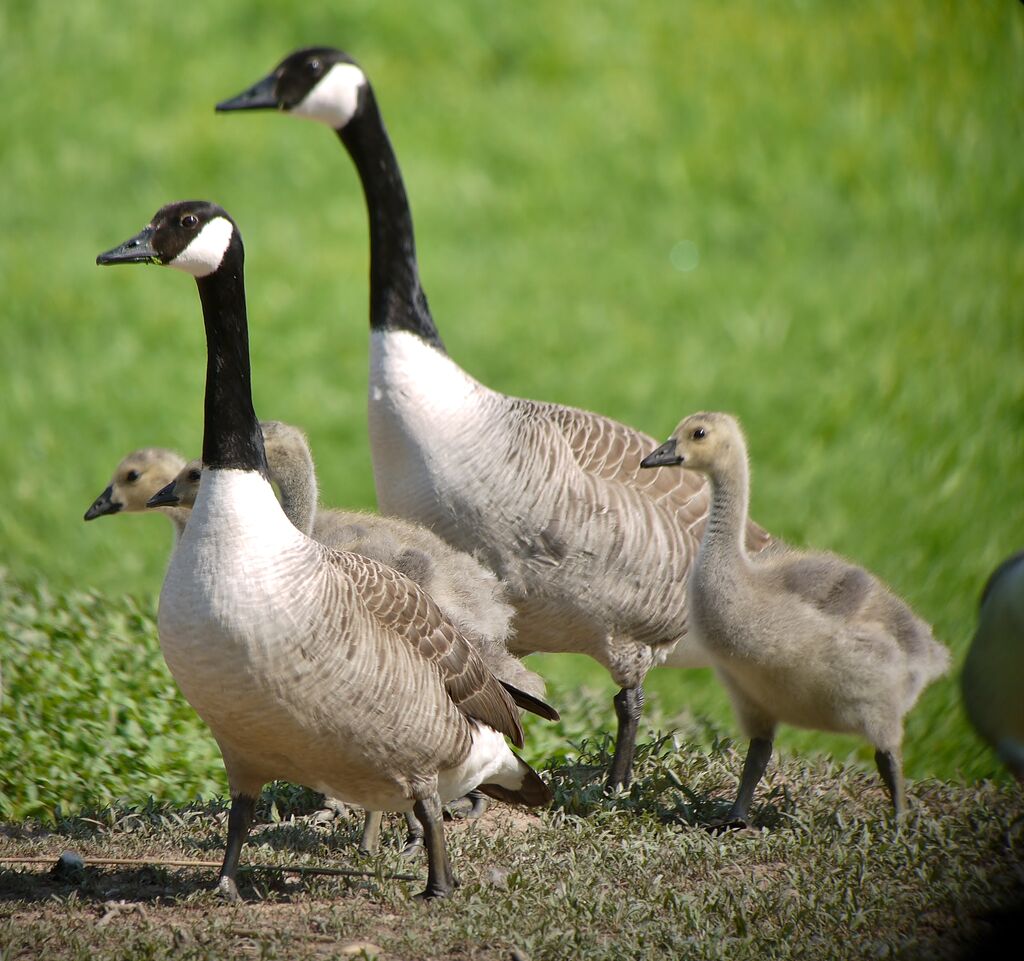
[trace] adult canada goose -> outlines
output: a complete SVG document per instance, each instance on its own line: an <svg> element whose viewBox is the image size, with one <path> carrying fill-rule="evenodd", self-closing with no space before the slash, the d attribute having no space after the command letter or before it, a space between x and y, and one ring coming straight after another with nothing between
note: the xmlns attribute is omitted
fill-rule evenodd
<svg viewBox="0 0 1024 961"><path fill-rule="evenodd" d="M307 439L299 428L277 421L261 421L270 479L278 487L283 511L295 526L328 547L360 554L404 573L430 595L441 611L478 651L486 667L500 680L537 699L533 711L550 720L557 720L558 713L542 701L545 691L543 679L508 652L506 645L511 630L512 608L505 602L503 588L496 576L468 554L458 552L426 528L395 518L352 511L319 508L316 472ZM170 505L191 511L200 487L202 462L197 459L184 466L172 482L152 496L150 506ZM376 850L380 824L379 813L368 815L360 850L369 853ZM479 817L487 809L485 796L474 790L457 810L469 817ZM422 829L411 813L406 814L409 833L406 851L411 854L422 841Z"/></svg>
<svg viewBox="0 0 1024 961"><path fill-rule="evenodd" d="M588 654L607 668L620 690L614 700L619 730L608 780L611 787L629 784L645 676L653 666L706 667L708 657L684 639L687 624L684 586L707 513L708 500L705 479L691 472L639 474L638 462L656 441L629 427L587 411L503 395L479 383L447 356L419 280L412 219L401 174L370 84L361 69L343 51L311 47L288 56L270 75L242 94L218 105L218 111L271 108L319 121L334 129L354 162L362 182L370 223L370 357L369 426L379 510L428 526L458 549L476 553L508 586L517 614L513 653L574 652ZM770 537L753 522L748 529L750 550L762 549ZM666 602L666 584L679 586Z"/></svg>
<svg viewBox="0 0 1024 961"><path fill-rule="evenodd" d="M99 264L156 263L179 269L195 277L204 314L208 354L204 415L203 478L192 514L170 563L161 593L158 626L163 654L184 695L210 727L222 752L231 792L227 848L217 887L228 898L238 898L235 874L258 794L265 781L280 777L375 810L413 810L424 827L428 857L427 898L449 895L454 883L444 841L441 802L481 785L489 795L533 805L547 803L551 793L535 772L509 749L504 736L521 746L522 731L512 696L483 666L475 651L417 586L401 574L358 555L332 551L303 534L285 517L270 485L262 437L252 404L241 236L225 210L202 200L165 205L139 234L96 258Z"/></svg>
<svg viewBox="0 0 1024 961"><path fill-rule="evenodd" d="M932 635L931 629L871 573L833 554L777 548L752 557L744 545L749 496L749 471L745 440L736 419L724 413L699 413L683 419L668 441L643 459L642 467L683 465L706 474L711 482L712 506L696 563L687 587L695 626L729 694L741 728L751 740L737 796L725 822L745 823L755 789L770 758L775 728L780 721L808 728L861 734L876 747L875 759L898 816L905 807L901 757L902 721L924 687L948 668L949 653Z"/></svg>
<svg viewBox="0 0 1024 961"><path fill-rule="evenodd" d="M1024 550L1004 560L993 572L985 586L980 599L978 626L965 661L961 678L962 695L967 715L978 734L995 749L1000 758L1019 781L1024 782L1024 630Z"/></svg>
<svg viewBox="0 0 1024 961"><path fill-rule="evenodd" d="M184 458L175 451L157 447L148 447L131 452L118 464L108 485L85 512L84 520L89 521L98 517L117 513L140 512L147 510L147 501L174 478L185 464ZM179 507L165 506L160 509L171 521L175 529L176 541L183 530L189 512Z"/></svg>

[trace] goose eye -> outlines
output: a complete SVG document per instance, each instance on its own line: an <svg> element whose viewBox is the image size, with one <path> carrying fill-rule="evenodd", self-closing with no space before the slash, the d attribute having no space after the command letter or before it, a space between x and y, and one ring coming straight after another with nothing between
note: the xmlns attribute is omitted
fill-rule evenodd
<svg viewBox="0 0 1024 961"><path fill-rule="evenodd" d="M322 70L322 62L318 59L315 58L307 61L306 68L311 75L316 76L320 74Z"/></svg>
<svg viewBox="0 0 1024 961"><path fill-rule="evenodd" d="M128 483L134 483L138 480L140 476L140 472L136 470L130 470L125 476L125 481Z"/></svg>
<svg viewBox="0 0 1024 961"><path fill-rule="evenodd" d="M189 229L193 229L198 225L199 221L197 216L193 214L184 214L180 220L180 225L185 228Z"/></svg>
<svg viewBox="0 0 1024 961"><path fill-rule="evenodd" d="M697 440L701 440L706 436L706 432L703 427L699 427L694 429L692 433L692 439Z"/></svg>

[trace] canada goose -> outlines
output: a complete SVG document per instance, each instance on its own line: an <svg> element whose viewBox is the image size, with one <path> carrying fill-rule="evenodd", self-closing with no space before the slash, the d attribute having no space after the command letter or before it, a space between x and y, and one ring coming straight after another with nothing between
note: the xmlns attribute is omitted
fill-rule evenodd
<svg viewBox="0 0 1024 961"><path fill-rule="evenodd" d="M412 219L400 171L371 86L362 70L342 51L320 47L297 51L251 89L217 106L220 111L272 108L325 123L337 133L359 172L368 209L370 233L370 358L369 425L376 488L380 512L426 525L460 550L475 553L507 584L517 613L515 635L508 645L516 655L537 651L585 653L604 665L620 689L614 700L619 729L608 781L611 788L629 785L645 675L653 666L706 667L708 656L684 639L687 624L685 591L679 589L665 602L666 585L685 585L709 505L706 481L694 472L639 474L638 461L656 441L631 428L591 412L504 395L482 385L449 358L433 320L419 279ZM771 538L753 522L748 531L750 550L761 549Z"/></svg>
<svg viewBox="0 0 1024 961"><path fill-rule="evenodd" d="M1000 758L1019 781L1024 782L1024 612L1024 550L1004 560L991 575L981 595L978 626L965 661L961 678L962 695L967 715L978 734L995 749Z"/></svg>
<svg viewBox="0 0 1024 961"><path fill-rule="evenodd" d="M744 545L749 495L749 471L745 440L736 418L720 413L699 413L683 419L667 442L644 458L641 467L683 465L708 475L713 493L710 514L688 587L690 609L696 628L729 694L741 728L751 740L737 796L725 822L745 823L755 789L769 761L776 724L781 721L809 728L861 734L876 747L875 759L898 817L905 807L901 757L902 721L925 685L948 669L949 653L933 638L931 629L871 573L835 555L776 548L751 557Z"/></svg>
<svg viewBox="0 0 1024 961"><path fill-rule="evenodd" d="M85 513L84 520L89 521L101 516L124 512L141 512L146 510L148 500L158 491L175 478L185 463L184 458L175 451L158 447L149 447L137 450L124 457L115 470L108 486L94 501ZM188 511L178 507L167 506L159 508L174 524L176 540L180 536L188 517Z"/></svg>
<svg viewBox="0 0 1024 961"><path fill-rule="evenodd" d="M359 512L319 508L316 472L308 442L301 429L278 421L260 421L270 478L279 490L283 511L295 526L328 547L360 554L404 573L430 595L446 618L466 637L482 657L485 665L498 679L537 699L534 712L552 721L558 718L557 712L542 701L546 689L542 678L509 653L505 644L511 632L512 609L504 600L502 587L495 575L468 554L456 551L428 529L399 519ZM150 505L177 505L190 511L200 488L202 463L197 459L184 466L172 482L153 496ZM359 850L369 853L376 849L381 818L369 815ZM474 790L458 809L470 817L479 817L486 809L485 796ZM410 812L406 815L409 831L406 852L411 854L421 842L422 830Z"/></svg>
<svg viewBox="0 0 1024 961"><path fill-rule="evenodd" d="M161 593L157 626L165 659L181 690L213 732L223 756L231 793L227 845L217 887L226 898L238 898L235 873L260 789L270 778L286 779L375 810L413 810L425 829L429 879L421 898L446 897L454 883L444 841L441 803L481 784L488 795L536 806L550 801L550 791L534 771L511 751L503 736L522 746L522 730L512 695L483 666L475 651L417 586L401 574L358 555L330 550L304 535L285 517L270 485L262 437L252 404L241 236L225 210L202 200L168 204L135 236L97 258L98 264L153 263L175 267L195 277L203 309L208 355L204 413L203 478L193 511L170 562Z"/></svg>

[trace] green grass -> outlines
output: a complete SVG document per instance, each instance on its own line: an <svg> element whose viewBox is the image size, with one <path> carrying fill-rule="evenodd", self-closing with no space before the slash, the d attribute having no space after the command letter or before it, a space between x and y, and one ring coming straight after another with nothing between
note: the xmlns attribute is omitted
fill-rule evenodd
<svg viewBox="0 0 1024 961"><path fill-rule="evenodd" d="M374 82L409 183L426 290L452 356L496 389L595 409L663 437L685 412L722 408L741 416L752 444L754 517L791 542L833 549L869 566L905 595L961 659L973 628L976 597L989 569L1021 543L1024 404L1021 213L1024 208L1024 11L1019 4L768 2L573 2L530 8L474 2L379 5L364 1L284 12L269 0L195 5L58 5L9 0L0 9L4 200L0 208L0 384L0 546L17 582L101 590L125 625L152 605L171 540L164 521L121 518L85 525L80 517L124 452L149 443L199 451L203 371L202 329L193 285L168 272L96 270L94 255L133 234L163 202L193 195L218 200L236 216L246 237L256 409L309 430L327 504L374 504L365 427L367 225L356 177L340 147L322 128L270 116L216 117L212 103L243 88L299 43L334 42L360 58ZM928 691L907 725L909 772L976 779L996 770L965 729L952 674ZM650 680L669 719L684 709L732 731L725 699L707 673L662 672ZM598 669L568 657L543 660L556 696L585 682L600 692L594 721L609 724L608 683ZM785 734L783 746L863 755L855 742Z"/></svg>
<svg viewBox="0 0 1024 961"><path fill-rule="evenodd" d="M771 769L756 813L763 830L714 836L694 826L694 817L719 808L742 757L725 742L702 747L703 731L688 732L642 749L632 798L608 799L600 788L609 757L604 750L585 749L547 772L555 788L555 805L538 817L518 815L499 804L482 822L448 824L448 845L461 885L449 900L425 908L409 900L423 885L424 864L399 857L397 827L392 821L380 856L360 860L355 853L361 818L355 813L326 824L288 813L274 822L265 806L241 864L284 866L284 873L262 870L240 875L244 905L227 906L211 893L216 869L163 866L164 859L218 860L223 850L224 805L151 805L97 809L44 830L31 823L0 834L0 857L41 857L43 865L0 865L0 948L5 958L174 959L341 957L343 949L388 959L589 959L717 958L944 959L1013 956L972 951L990 930L992 913L1020 907L1021 792L989 783L969 788L928 780L914 785L908 821L894 832L878 783L858 769L788 757ZM81 876L53 876L47 869L66 848L85 857L138 859L142 864L87 868ZM370 873L362 879L289 874L289 867L346 867ZM1003 914L1004 938L1019 919ZM388 876L411 872L420 879L409 883Z"/></svg>

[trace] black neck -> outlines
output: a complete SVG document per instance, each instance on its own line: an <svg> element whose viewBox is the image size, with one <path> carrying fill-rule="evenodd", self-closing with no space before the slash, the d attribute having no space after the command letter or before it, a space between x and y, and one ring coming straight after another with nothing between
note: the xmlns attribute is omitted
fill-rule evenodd
<svg viewBox="0 0 1024 961"><path fill-rule="evenodd" d="M371 88L367 85L362 92L362 102L358 114L337 133L353 160L361 180L367 206L370 230L370 322L372 330L404 330L414 333L444 353L444 346L431 316L426 297L419 280L412 217L400 169Z"/></svg>
<svg viewBox="0 0 1024 961"><path fill-rule="evenodd" d="M206 330L208 357L204 413L203 460L205 467L256 470L268 477L262 436L252 403L242 247L234 237L220 268L212 274L197 280Z"/></svg>

